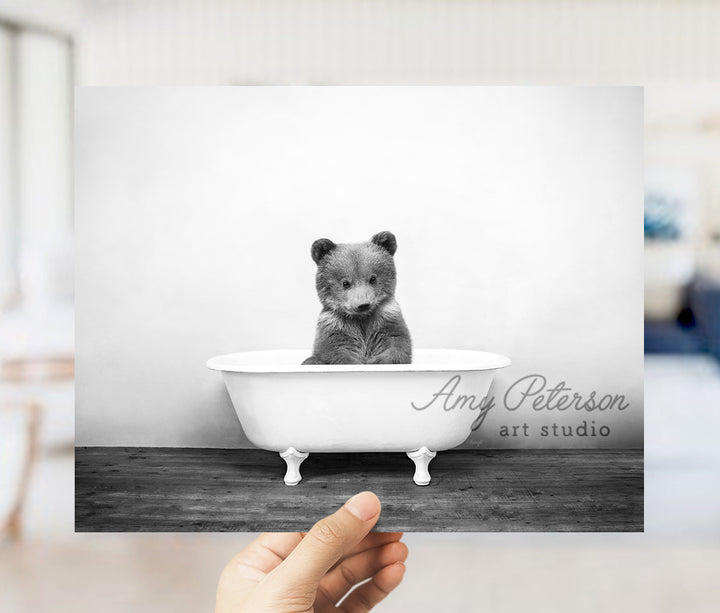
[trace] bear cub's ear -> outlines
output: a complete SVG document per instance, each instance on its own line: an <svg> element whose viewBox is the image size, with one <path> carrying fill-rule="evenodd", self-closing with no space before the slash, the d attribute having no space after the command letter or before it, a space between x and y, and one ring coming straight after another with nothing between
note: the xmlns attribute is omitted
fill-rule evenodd
<svg viewBox="0 0 720 613"><path fill-rule="evenodd" d="M326 255L337 246L331 240L324 238L314 241L311 247L311 256L315 263L319 264L322 259Z"/></svg>
<svg viewBox="0 0 720 613"><path fill-rule="evenodd" d="M391 232L387 231L383 231L374 235L371 239L371 242L379 246L387 251L390 255L394 255L397 249L397 242L395 236Z"/></svg>

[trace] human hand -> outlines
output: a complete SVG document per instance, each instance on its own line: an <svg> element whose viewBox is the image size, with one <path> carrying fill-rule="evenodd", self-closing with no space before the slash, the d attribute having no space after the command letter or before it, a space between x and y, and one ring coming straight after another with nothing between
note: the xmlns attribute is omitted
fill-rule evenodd
<svg viewBox="0 0 720 613"><path fill-rule="evenodd" d="M335 513L318 521L308 533L264 533L233 558L222 572L217 590L216 613L327 613L335 611L358 613L369 611L401 583L404 573L408 547L399 541L403 533L369 533L380 515L380 502L373 492L363 492L352 497ZM367 579L371 579L351 592L340 606L335 606L354 586Z"/></svg>

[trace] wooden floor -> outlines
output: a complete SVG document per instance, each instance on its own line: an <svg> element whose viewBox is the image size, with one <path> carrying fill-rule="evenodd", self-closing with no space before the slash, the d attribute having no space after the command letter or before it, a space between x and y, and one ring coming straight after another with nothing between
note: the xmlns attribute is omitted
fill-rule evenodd
<svg viewBox="0 0 720 613"><path fill-rule="evenodd" d="M318 519L336 509L352 494L368 489L374 491L384 504L378 531L643 531L643 452L639 450L608 451L532 450L452 450L438 453L430 465L432 484L420 488L412 482L413 464L403 453L312 454L302 465L303 482L293 488L283 484L285 464L278 454L259 450L93 447L76 449L76 531L283 531L306 530Z"/></svg>

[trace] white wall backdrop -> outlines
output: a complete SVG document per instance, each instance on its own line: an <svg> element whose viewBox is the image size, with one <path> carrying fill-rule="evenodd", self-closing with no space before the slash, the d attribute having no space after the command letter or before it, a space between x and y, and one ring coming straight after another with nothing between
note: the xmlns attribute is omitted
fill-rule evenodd
<svg viewBox="0 0 720 613"><path fill-rule="evenodd" d="M642 445L642 260L642 91L637 88L255 88L81 89L76 92L77 372L76 444L82 445L248 446L218 374L203 367L208 356L240 350L311 347L318 307L309 248L314 239L325 236L338 242L363 240L381 229L397 234L398 297L417 347L475 348L508 354L515 362L494 385L498 401L516 378L537 372L582 394L624 394L630 408L597 413L494 409L467 444L498 447L633 446ZM610 427L610 437L501 437L500 425L579 425L583 420Z"/></svg>

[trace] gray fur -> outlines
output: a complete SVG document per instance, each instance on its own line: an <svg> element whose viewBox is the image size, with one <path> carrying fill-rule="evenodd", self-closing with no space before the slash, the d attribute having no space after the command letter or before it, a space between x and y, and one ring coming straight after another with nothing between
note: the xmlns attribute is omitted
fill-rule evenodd
<svg viewBox="0 0 720 613"><path fill-rule="evenodd" d="M393 256L397 248L395 236L389 232L382 232L373 236L369 242L350 244L336 244L328 239L320 239L314 242L311 249L312 258L317 264L316 289L323 308L318 320L313 353L303 364L398 364L411 363L412 353L411 339L399 306L395 300L396 274Z"/></svg>

